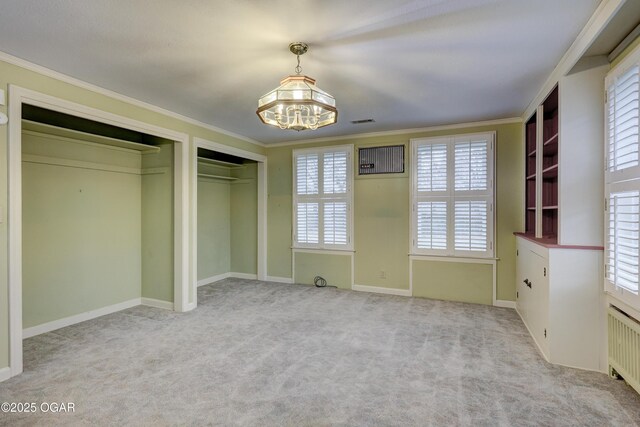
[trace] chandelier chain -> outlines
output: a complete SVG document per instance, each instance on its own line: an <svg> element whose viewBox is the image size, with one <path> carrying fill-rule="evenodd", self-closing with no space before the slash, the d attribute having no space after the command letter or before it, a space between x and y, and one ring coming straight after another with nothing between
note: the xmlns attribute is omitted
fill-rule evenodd
<svg viewBox="0 0 640 427"><path fill-rule="evenodd" d="M301 55L297 54L297 65L294 70L295 70L296 74L301 74L302 69L300 65L300 56Z"/></svg>

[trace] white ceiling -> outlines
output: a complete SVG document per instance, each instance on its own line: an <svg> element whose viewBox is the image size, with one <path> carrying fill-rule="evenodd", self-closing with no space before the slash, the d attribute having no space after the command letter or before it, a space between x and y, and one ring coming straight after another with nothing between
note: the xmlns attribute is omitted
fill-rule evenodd
<svg viewBox="0 0 640 427"><path fill-rule="evenodd" d="M4 0L0 14L0 51L264 143L402 129L520 116L591 15L601 0L294 0L180 0L104 0L99 2L76 0ZM340 123L311 133L278 130L261 124L255 112L258 98L278 85L281 78L294 72L295 58L288 50L288 43L299 40L310 44L309 52L301 58L302 72L316 79L318 86L337 97ZM373 118L376 123L353 125L350 120Z"/></svg>

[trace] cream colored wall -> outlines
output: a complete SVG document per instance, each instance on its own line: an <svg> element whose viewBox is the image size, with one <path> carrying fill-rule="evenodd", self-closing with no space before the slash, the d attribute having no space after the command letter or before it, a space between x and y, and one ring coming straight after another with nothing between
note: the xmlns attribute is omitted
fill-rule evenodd
<svg viewBox="0 0 640 427"><path fill-rule="evenodd" d="M409 289L409 207L410 203L409 162L409 150L406 150L405 174L355 177L354 188L355 284L400 289ZM497 299L515 301L515 238L512 233L523 229L523 200L524 160L521 122L504 124L401 134L389 136L357 137L302 145L306 147L354 144L356 149L369 146L407 144L411 138L496 131L496 217ZM291 277L292 183L292 149L302 146L282 146L267 149L268 165L268 276ZM472 302L485 303L492 301L492 279L483 275L482 283L477 286L483 290L473 293ZM454 294L461 294L467 285L460 280L429 285L437 295L444 294L446 288ZM439 275L440 264L434 264L429 271L420 269L414 272L414 287L418 286L432 274ZM296 278L311 277L311 272L300 271L296 265ZM385 272L385 279L381 279L381 270ZM422 270L427 276L421 276Z"/></svg>
<svg viewBox="0 0 640 427"><path fill-rule="evenodd" d="M412 263L414 281L413 286L413 295L435 299L492 305L493 266L486 264L478 264L451 262L417 260Z"/></svg>
<svg viewBox="0 0 640 427"><path fill-rule="evenodd" d="M140 297L141 259L141 177L140 173L141 157L139 152L95 145L80 144L67 139L30 132L23 132L23 327L27 328L117 303ZM106 169L114 166L131 170L127 173L97 169L90 164L98 164ZM59 165L60 159L82 162L73 167Z"/></svg>
<svg viewBox="0 0 640 427"><path fill-rule="evenodd" d="M198 179L198 254L197 278L201 280L231 271L231 218L230 214L231 210L230 182L224 180L202 177ZM229 170L200 163L198 167L200 172L216 175L229 175Z"/></svg>
<svg viewBox="0 0 640 427"><path fill-rule="evenodd" d="M174 216L173 193L173 143L160 145L160 153L146 153L142 155L142 165L144 173L142 177L142 216L141 220L142 244L142 293L142 297L155 299L170 302L174 302L174 249L173 222Z"/></svg>
<svg viewBox="0 0 640 427"><path fill-rule="evenodd" d="M328 285L337 287L343 289L351 289L351 255L320 254L314 253L296 252L295 256L294 267L295 271L294 276L295 283L310 284L314 283L314 278L319 275L326 280Z"/></svg>
<svg viewBox="0 0 640 427"><path fill-rule="evenodd" d="M15 85L107 112L171 130L188 134L191 138L197 137L260 154L266 153L262 147L251 143L185 120L159 112L85 88L0 60L0 88L8 92L8 85ZM8 366L9 320L7 269L8 271L8 248L6 215L8 206L7 155L8 127L3 125L0 129L0 170L6 171L0 175L0 270L6 272L0 275L0 369ZM0 106L0 111L7 113L7 106ZM195 278L196 272L192 270L191 277ZM196 188L191 188L190 193L194 194ZM188 175L194 171L185 171Z"/></svg>
<svg viewBox="0 0 640 427"><path fill-rule="evenodd" d="M257 226L258 222L257 215L258 208L257 203L257 163L248 163L244 167L231 170L231 175L239 179L231 183L230 204L231 215L230 222L230 238L231 244L230 248L231 272L253 274L257 274Z"/></svg>

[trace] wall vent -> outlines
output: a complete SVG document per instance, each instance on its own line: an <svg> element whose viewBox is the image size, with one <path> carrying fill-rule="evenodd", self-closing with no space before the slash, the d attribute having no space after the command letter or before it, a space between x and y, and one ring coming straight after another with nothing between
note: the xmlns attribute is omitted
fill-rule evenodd
<svg viewBox="0 0 640 427"><path fill-rule="evenodd" d="M359 175L398 173L404 173L404 145L398 145L394 146L387 146L364 148L359 148Z"/></svg>

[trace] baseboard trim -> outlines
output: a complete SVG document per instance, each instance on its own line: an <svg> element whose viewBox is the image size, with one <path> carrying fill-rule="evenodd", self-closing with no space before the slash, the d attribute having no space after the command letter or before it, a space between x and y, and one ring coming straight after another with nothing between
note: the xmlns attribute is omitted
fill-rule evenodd
<svg viewBox="0 0 640 427"><path fill-rule="evenodd" d="M294 282L293 278L280 277L274 276L267 276L266 279L266 281L273 282L285 283L289 284L293 284Z"/></svg>
<svg viewBox="0 0 640 427"><path fill-rule="evenodd" d="M11 379L11 371L10 367L0 368L0 382L8 380L10 377Z"/></svg>
<svg viewBox="0 0 640 427"><path fill-rule="evenodd" d="M198 287L206 285L225 279L229 277L231 273L224 273L203 279L202 279L197 282Z"/></svg>
<svg viewBox="0 0 640 427"><path fill-rule="evenodd" d="M374 286L358 285L354 284L351 289L355 291L385 294L403 296L412 296L412 293L410 289L402 289L379 287Z"/></svg>
<svg viewBox="0 0 640 427"><path fill-rule="evenodd" d="M252 280L257 280L257 274L242 273L234 272L230 272L228 277L243 279Z"/></svg>
<svg viewBox="0 0 640 427"><path fill-rule="evenodd" d="M493 306L498 307L516 309L516 303L515 301L503 300L496 300L493 305Z"/></svg>
<svg viewBox="0 0 640 427"><path fill-rule="evenodd" d="M174 311L174 306L173 302L165 301L151 298L147 298L143 297L142 299L141 297L141 304L147 306L163 309Z"/></svg>
<svg viewBox="0 0 640 427"><path fill-rule="evenodd" d="M68 326L96 318L123 310L140 305L141 303L141 298L135 298L130 300L93 310L42 324L32 327L23 329L22 334L23 339L28 338L55 330Z"/></svg>

